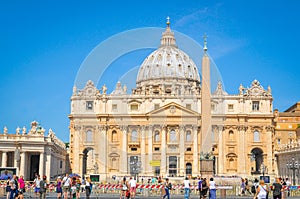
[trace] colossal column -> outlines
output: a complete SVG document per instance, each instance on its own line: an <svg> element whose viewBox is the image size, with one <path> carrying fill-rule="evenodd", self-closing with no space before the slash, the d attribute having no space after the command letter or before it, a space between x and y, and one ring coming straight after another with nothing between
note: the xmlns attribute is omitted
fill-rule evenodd
<svg viewBox="0 0 300 199"><path fill-rule="evenodd" d="M7 167L7 152L3 151L5 152L2 152L2 162L1 166L3 167Z"/></svg>
<svg viewBox="0 0 300 199"><path fill-rule="evenodd" d="M267 164L266 162L267 170L268 174L273 173L273 158L274 154L273 156L272 145L272 134L274 130L274 126L270 125L266 127L266 139L267 153L266 151L267 157Z"/></svg>
<svg viewBox="0 0 300 199"><path fill-rule="evenodd" d="M245 134L247 127L242 125L240 126L238 126L239 135L238 140L239 138L238 147L239 145L238 150L238 160L239 164L238 168L238 172L242 174L246 174L246 152L245 154L246 149L245 149L247 146L245 142Z"/></svg>
<svg viewBox="0 0 300 199"><path fill-rule="evenodd" d="M141 174L145 174L146 166L146 153L145 138L145 126L142 126L141 129L141 168L140 172Z"/></svg>
<svg viewBox="0 0 300 199"><path fill-rule="evenodd" d="M128 161L127 152L128 145L127 136L127 126L123 126L121 127L122 133L122 145L121 162L122 162L120 170L122 172L120 173L127 174L128 170L128 163L127 159Z"/></svg>
<svg viewBox="0 0 300 199"><path fill-rule="evenodd" d="M21 158L20 162L21 160L20 165L20 175L23 175L24 179L25 177L25 158L26 152L21 152L21 156L20 154Z"/></svg>
<svg viewBox="0 0 300 199"><path fill-rule="evenodd" d="M81 165L82 167L82 162L79 161L81 161L79 155L80 153L81 155L82 151L80 151L80 142L82 142L81 134L82 135L84 134L80 133L82 129L82 127L77 125L72 129L71 130L73 134L74 132L74 138L73 159L73 165L72 163L73 168L73 172L82 174L82 170Z"/></svg>
<svg viewBox="0 0 300 199"><path fill-rule="evenodd" d="M180 157L179 161L180 171L179 170L180 174L180 175L184 175L185 173L185 154L184 156L185 152L185 146L184 144L185 140L185 136L184 127L182 124L179 128L179 132L180 134L179 139L180 137L179 144Z"/></svg>
<svg viewBox="0 0 300 199"><path fill-rule="evenodd" d="M223 128L222 126L218 126L218 135L219 133L218 146L218 173L223 174L224 172L224 163L225 165L224 156L225 155L224 152L225 151L224 144L225 138L223 136Z"/></svg>
<svg viewBox="0 0 300 199"><path fill-rule="evenodd" d="M39 168L39 173L41 176L45 174L44 171L44 151L42 151L41 153L40 151L40 155Z"/></svg>
<svg viewBox="0 0 300 199"><path fill-rule="evenodd" d="M166 128L164 125L162 128L162 135L161 150L161 166L160 164L161 171L161 175L165 176L166 172L166 146L167 148L166 139Z"/></svg>
<svg viewBox="0 0 300 199"><path fill-rule="evenodd" d="M103 125L104 126L99 126L98 128L100 132L99 135L100 138L99 139L100 145L98 147L98 154L102 154L97 157L99 157L100 169L100 173L103 174L107 174L108 161L107 160L107 145L108 139L106 133L107 127Z"/></svg>
<svg viewBox="0 0 300 199"><path fill-rule="evenodd" d="M51 151L53 149L49 148L48 148L46 152L46 162L45 175L46 175L48 180L50 180L51 164L52 164Z"/></svg>
<svg viewBox="0 0 300 199"><path fill-rule="evenodd" d="M152 149L153 151L152 147L153 149L153 126L149 126L148 129L148 161L147 163L148 167L148 171L150 175L153 174L153 169L151 168L154 168L150 165L150 161L154 160L153 159L153 154Z"/></svg>

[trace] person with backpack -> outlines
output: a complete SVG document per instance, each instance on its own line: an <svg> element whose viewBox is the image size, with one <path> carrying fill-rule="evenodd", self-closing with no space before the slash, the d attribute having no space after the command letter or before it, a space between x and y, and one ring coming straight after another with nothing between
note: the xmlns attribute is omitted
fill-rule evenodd
<svg viewBox="0 0 300 199"><path fill-rule="evenodd" d="M258 185L259 182L257 178L255 178L255 179L252 186L251 187L251 191L255 196L256 192L256 189Z"/></svg>
<svg viewBox="0 0 300 199"><path fill-rule="evenodd" d="M269 190L267 186L267 184L266 186L264 180L260 180L259 182L259 186L257 188L255 197L257 197L257 199L267 199L267 197Z"/></svg>
<svg viewBox="0 0 300 199"><path fill-rule="evenodd" d="M87 177L85 183L86 197L88 199L89 199L91 194L92 188L92 184L90 178L91 177Z"/></svg>
<svg viewBox="0 0 300 199"><path fill-rule="evenodd" d="M66 173L66 174L62 181L63 187L63 194L64 198L68 199L66 198L70 197L68 196L70 191L70 186L72 182L71 183L71 178L70 178L68 173Z"/></svg>
<svg viewBox="0 0 300 199"><path fill-rule="evenodd" d="M273 195L273 199L281 199L282 197L283 186L282 185L280 182L280 179L278 178L276 178L276 182L272 184L274 185L272 187Z"/></svg>
<svg viewBox="0 0 300 199"><path fill-rule="evenodd" d="M166 182L164 183L165 195L161 198L164 199L166 197L169 199L170 199L170 192L172 188L172 184L170 183L168 178L166 178Z"/></svg>
<svg viewBox="0 0 300 199"><path fill-rule="evenodd" d="M9 199L10 197L11 187L11 183L10 180L11 182L11 178L9 175L8 178L6 182L6 199Z"/></svg>
<svg viewBox="0 0 300 199"><path fill-rule="evenodd" d="M42 181L41 179L40 183L39 198L41 199L45 199L46 197L47 185L46 176L43 176Z"/></svg>
<svg viewBox="0 0 300 199"><path fill-rule="evenodd" d="M201 195L203 199L205 199L207 196L208 189L207 180L205 177L202 182L202 188Z"/></svg>
<svg viewBox="0 0 300 199"><path fill-rule="evenodd" d="M10 198L11 199L13 199L18 196L18 183L17 176L15 175L13 175L13 177L10 182L11 187Z"/></svg>
<svg viewBox="0 0 300 199"><path fill-rule="evenodd" d="M202 191L202 186L203 178L198 177L198 189L200 197L200 199L202 198L202 193L201 195Z"/></svg>
<svg viewBox="0 0 300 199"><path fill-rule="evenodd" d="M120 199L122 199L124 197L125 198L127 194L125 193L129 192L129 187L128 183L125 176L124 178L123 176L123 179L120 185L121 186Z"/></svg>

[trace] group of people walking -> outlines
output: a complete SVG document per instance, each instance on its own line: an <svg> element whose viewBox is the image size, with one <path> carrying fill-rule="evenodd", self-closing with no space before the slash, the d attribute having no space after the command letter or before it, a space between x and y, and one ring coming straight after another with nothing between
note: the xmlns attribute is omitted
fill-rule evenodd
<svg viewBox="0 0 300 199"><path fill-rule="evenodd" d="M79 176L75 177L70 177L68 173L63 177L58 177L56 182L53 185L57 194L57 198L72 199L79 199L82 192L85 192L86 198L89 199L91 194L92 188L92 183L89 177L84 180L80 180ZM6 193L6 199L24 199L24 194L26 191L26 185L24 179L22 175L19 177L15 175L11 176L8 176L6 180L6 185L5 189ZM36 198L45 199L47 191L51 185L47 182L47 177L36 174L35 178L33 182L34 189L34 193ZM27 189L30 189L32 185L28 183Z"/></svg>
<svg viewBox="0 0 300 199"><path fill-rule="evenodd" d="M273 199L282 199L283 197L283 193L287 192L286 193L286 194L288 197L290 193L288 188L291 184L288 178L285 180L281 178L276 178L275 181L270 187L265 184L264 180L260 180L259 182L256 178L255 180L252 187L252 191L254 195L254 198L261 199L267 199L269 196L269 194L272 190L273 194ZM288 189L284 189L284 186L288 187L286 188Z"/></svg>
<svg viewBox="0 0 300 199"><path fill-rule="evenodd" d="M206 178L198 178L198 188L200 196L201 199L205 199L207 198L212 199L216 199L216 184L213 178L210 178L210 179L208 183ZM125 176L121 181L120 186L121 188L120 199L131 199L135 198L136 192L136 187L137 185L136 180L131 177L130 178L128 182ZM152 180L148 179L148 183L160 184L164 186L163 187L161 191L161 199L166 199L164 198L170 199L170 193L173 188L173 186L168 177L164 180L160 177L156 178L152 178ZM191 185L189 180L187 176L183 181L182 183L184 190L184 199L189 199L190 197L191 189Z"/></svg>
<svg viewBox="0 0 300 199"><path fill-rule="evenodd" d="M126 179L126 178L125 176L122 180L121 184L121 188L120 199L124 198L128 199L132 199L135 198L136 192L137 183L135 179L131 177L130 178L128 182Z"/></svg>
<svg viewBox="0 0 300 199"><path fill-rule="evenodd" d="M86 198L89 199L91 194L92 188L92 183L90 178L88 177L87 176L86 180L79 180L81 179L77 176L70 177L69 174L66 174L63 178L59 177L58 176L56 188L57 196L58 199L63 197L65 199L69 199L67 198L74 199L79 199L81 194L81 193L85 191Z"/></svg>
<svg viewBox="0 0 300 199"><path fill-rule="evenodd" d="M25 189L25 182L22 175L19 177L16 175L11 176L13 177L8 176L6 180L6 199L23 199L24 197L23 195L26 190Z"/></svg>

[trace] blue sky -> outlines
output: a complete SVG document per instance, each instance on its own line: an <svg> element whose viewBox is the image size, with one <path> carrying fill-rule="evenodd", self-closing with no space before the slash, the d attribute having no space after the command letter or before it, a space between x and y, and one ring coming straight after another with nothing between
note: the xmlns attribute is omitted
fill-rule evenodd
<svg viewBox="0 0 300 199"><path fill-rule="evenodd" d="M205 32L208 36L208 43L209 53L218 67L223 79L226 91L231 94L237 94L240 83L247 87L257 78L266 89L269 84L272 89L274 100L274 108L283 111L300 99L299 90L300 84L298 60L300 56L299 46L300 24L299 1L261 1L257 0L247 1L201 1L197 0L131 1L29 1L2 0L0 4L0 56L1 60L0 73L0 132L4 132L2 127L7 126L10 133L14 133L16 128L25 126L29 130L31 121L36 120L46 129L52 128L56 135L64 141L69 141L68 116L70 109L70 98L77 72L85 58L98 44L111 36L130 29L146 27L165 27L166 16L170 16L172 29L185 34L202 44L202 37ZM113 63L119 67L134 67L140 64L150 51L144 50L121 58ZM113 89L116 82L122 75L122 70L107 70L108 76L99 83L106 83L109 91Z"/></svg>

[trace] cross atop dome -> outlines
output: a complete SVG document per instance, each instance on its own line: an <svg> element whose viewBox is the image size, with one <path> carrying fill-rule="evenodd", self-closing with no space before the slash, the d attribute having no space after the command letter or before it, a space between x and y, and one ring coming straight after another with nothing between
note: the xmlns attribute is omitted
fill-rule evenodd
<svg viewBox="0 0 300 199"><path fill-rule="evenodd" d="M166 24L169 26L170 24L170 17L169 16L166 18L167 20Z"/></svg>
<svg viewBox="0 0 300 199"><path fill-rule="evenodd" d="M166 46L170 46L177 47L176 42L174 35L175 34L171 31L170 26L170 18L169 16L165 19L167 19L167 23L166 21L167 26L165 32L163 32L161 40L161 47Z"/></svg>

